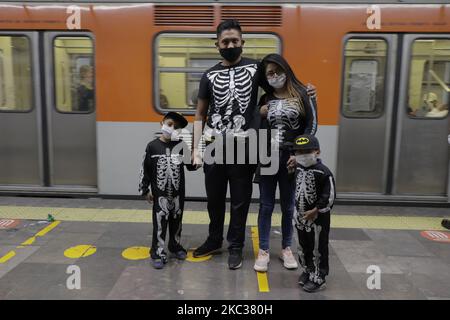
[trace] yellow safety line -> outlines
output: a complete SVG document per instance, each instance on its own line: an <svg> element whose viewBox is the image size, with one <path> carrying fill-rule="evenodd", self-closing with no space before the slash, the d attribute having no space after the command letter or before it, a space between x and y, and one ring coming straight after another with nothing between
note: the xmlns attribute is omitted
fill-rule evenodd
<svg viewBox="0 0 450 320"><path fill-rule="evenodd" d="M0 206L0 217L14 219L46 219L49 212L59 221L81 221L104 222L137 222L152 223L151 210L119 209L98 209L76 208L28 207ZM343 215L332 214L331 223L331 228L381 229L404 230L430 230L445 231L446 229L441 226L442 217L404 216L357 215ZM185 211L183 217L183 224L209 224L209 218L206 211ZM248 226L257 226L257 213L249 213L247 221ZM274 214L272 218L272 225L277 227L281 226L281 214ZM228 224L230 215L226 215L225 223ZM55 226L48 226L49 230ZM46 232L45 229L41 232Z"/></svg>
<svg viewBox="0 0 450 320"><path fill-rule="evenodd" d="M40 236L41 237L45 235L52 230L58 225L60 224L60 221L54 221L49 225L47 226L36 234L36 236Z"/></svg>
<svg viewBox="0 0 450 320"><path fill-rule="evenodd" d="M2 257L0 258L0 262L1 264L5 263L9 260L16 255L15 251L10 251Z"/></svg>
<svg viewBox="0 0 450 320"><path fill-rule="evenodd" d="M267 274L266 272L255 272L257 273L257 277L259 289L260 292L268 292L270 291L269 286ZM253 250L255 255L255 259L257 258L259 249L259 241L258 228L254 226L255 227L251 227L251 234L253 245Z"/></svg>
<svg viewBox="0 0 450 320"><path fill-rule="evenodd" d="M41 237L43 236L52 230L58 225L60 224L60 221L55 221L41 230L33 236L28 239L22 243L20 244L22 245L15 247L18 248L23 248L26 246L33 244L36 240L37 237ZM15 251L11 251L7 253L7 254L0 258L0 263L4 263L6 262L16 255Z"/></svg>

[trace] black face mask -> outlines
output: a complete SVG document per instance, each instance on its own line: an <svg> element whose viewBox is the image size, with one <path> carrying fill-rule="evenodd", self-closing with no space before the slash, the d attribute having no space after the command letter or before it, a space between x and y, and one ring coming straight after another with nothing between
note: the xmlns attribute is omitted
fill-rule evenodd
<svg viewBox="0 0 450 320"><path fill-rule="evenodd" d="M242 47L235 47L231 48L227 48L221 49L219 51L221 56L226 60L230 62L234 62L235 61L239 58L242 53Z"/></svg>

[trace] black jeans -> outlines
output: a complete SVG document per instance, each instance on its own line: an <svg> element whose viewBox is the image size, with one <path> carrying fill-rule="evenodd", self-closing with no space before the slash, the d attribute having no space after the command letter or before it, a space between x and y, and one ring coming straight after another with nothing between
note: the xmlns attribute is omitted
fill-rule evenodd
<svg viewBox="0 0 450 320"><path fill-rule="evenodd" d="M225 214L225 206L228 182L230 186L231 207L230 214L230 222L227 234L227 240L229 243L229 249L242 249L244 245L246 227L246 223L252 192L252 178L257 165L245 164L204 164L205 183L207 198L207 207L210 220L208 241L214 244L221 245L223 240L223 234Z"/></svg>

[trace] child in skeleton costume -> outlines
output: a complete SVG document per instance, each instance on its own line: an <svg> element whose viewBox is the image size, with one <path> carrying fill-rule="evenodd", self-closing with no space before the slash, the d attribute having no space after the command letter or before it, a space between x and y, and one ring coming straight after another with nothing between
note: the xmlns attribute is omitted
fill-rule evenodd
<svg viewBox="0 0 450 320"><path fill-rule="evenodd" d="M313 292L319 290L325 287L325 278L328 274L329 270L328 257L328 248L330 225L330 214L335 198L335 185L334 178L330 170L317 157L320 153L320 148L319 143L316 137L309 135L301 135L295 139L293 146L298 164L296 170L295 203L295 209L293 223L297 229L299 242L298 252L300 262L304 270L299 279L299 283L306 292Z"/></svg>
<svg viewBox="0 0 450 320"><path fill-rule="evenodd" d="M146 197L149 202L153 202L153 233L152 246L150 250L153 266L158 269L162 268L167 261L167 255L164 250L167 226L169 227L169 239L168 248L178 259L183 260L186 258L187 251L181 246L180 241L184 203L185 189L183 155L181 145L186 143L178 140L173 140L175 129L184 128L187 124L187 120L180 114L174 112L170 112L163 117L162 128L162 135L149 143L146 148L141 175L141 180L139 188L142 195ZM187 165L188 170L193 170L192 164Z"/></svg>
<svg viewBox="0 0 450 320"><path fill-rule="evenodd" d="M298 80L286 60L278 54L269 54L262 60L261 67L264 80L268 82L270 89L260 98L261 129L265 129L268 137L266 154L270 155L273 162L276 150L278 154L278 166L275 174L265 174L261 169L272 164L259 164L254 181L259 183L260 195L260 204L258 218L259 247L258 256L255 262L254 269L261 272L267 271L270 258L269 251L269 244L272 214L274 209L277 184L280 191L280 202L282 214L282 250L279 257L286 269L296 269L298 265L290 248L292 242L293 230L292 221L295 203L294 198L295 181L292 173L295 160L289 145L299 134L308 134L315 135L317 126L316 105L315 96L308 96L307 87ZM292 168L287 167L292 162Z"/></svg>

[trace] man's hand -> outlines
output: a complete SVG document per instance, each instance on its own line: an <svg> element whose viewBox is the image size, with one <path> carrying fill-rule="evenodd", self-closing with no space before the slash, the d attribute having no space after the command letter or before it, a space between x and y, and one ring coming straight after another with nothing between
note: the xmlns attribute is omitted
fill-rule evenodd
<svg viewBox="0 0 450 320"><path fill-rule="evenodd" d="M295 170L296 164L297 164L295 156L291 155L287 162L287 167L288 173L293 173Z"/></svg>
<svg viewBox="0 0 450 320"><path fill-rule="evenodd" d="M313 221L317 218L318 214L318 209L316 208L313 209L305 212L304 216L304 220L305 219L309 221Z"/></svg>
<svg viewBox="0 0 450 320"><path fill-rule="evenodd" d="M151 205L153 201L153 194L152 196L151 192L148 192L146 196L145 197L148 203L149 202Z"/></svg>
<svg viewBox="0 0 450 320"><path fill-rule="evenodd" d="M194 149L192 152L192 163L195 167L196 170L202 167L203 163L202 158L198 149Z"/></svg>
<svg viewBox="0 0 450 320"><path fill-rule="evenodd" d="M260 109L260 114L262 118L266 118L268 113L268 105L266 104L267 105L263 105Z"/></svg>
<svg viewBox="0 0 450 320"><path fill-rule="evenodd" d="M307 85L307 94L312 97L315 98L317 97L316 87L313 85L309 83Z"/></svg>

